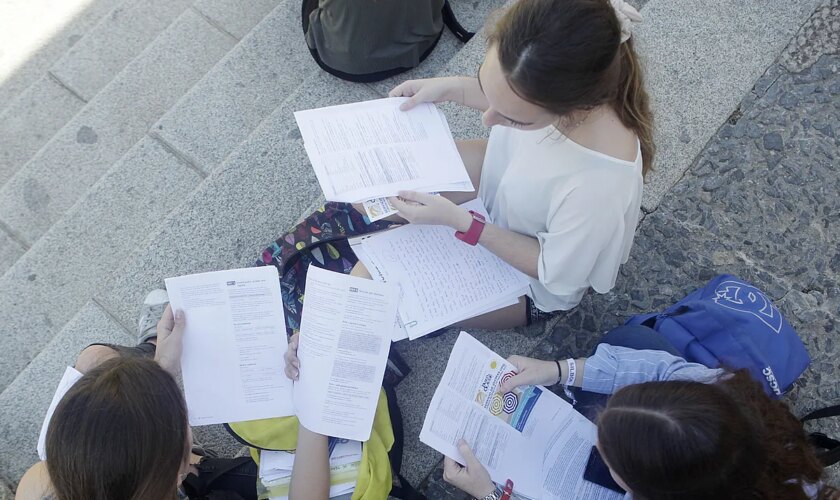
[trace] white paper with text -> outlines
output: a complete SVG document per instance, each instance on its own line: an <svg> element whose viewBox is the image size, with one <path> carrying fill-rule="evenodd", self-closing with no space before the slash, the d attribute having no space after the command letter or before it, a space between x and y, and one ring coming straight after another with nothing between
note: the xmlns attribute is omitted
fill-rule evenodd
<svg viewBox="0 0 840 500"><path fill-rule="evenodd" d="M428 186L451 185L457 183L465 187L463 191L473 191L473 187L443 114L432 103L422 103L407 111L400 111L398 106L408 98L388 98L363 102L295 112L295 116L307 152L327 201L351 202L396 195L399 190L423 190Z"/></svg>
<svg viewBox="0 0 840 500"><path fill-rule="evenodd" d="M465 332L461 332L453 348L444 374L427 411L420 437L421 441L463 465L464 461L457 448L458 439L465 439L495 482L502 483L512 478L516 493L530 498L549 499L593 498L597 500L619 500L624 496L584 480L583 471L595 439L595 426L559 397L541 386L523 386L502 395L498 389L501 383L515 374L515 367Z"/></svg>
<svg viewBox="0 0 840 500"><path fill-rule="evenodd" d="M396 319L398 288L392 285L332 272L311 265L307 273L305 303L302 314L298 352L300 363L300 375L294 386L294 401L299 421L309 429L320 434L366 442L370 435Z"/></svg>
<svg viewBox="0 0 840 500"><path fill-rule="evenodd" d="M271 266L204 273L166 279L166 285L173 310L184 310L186 320L181 361L185 395L191 425L205 425L293 415L292 382L285 376L283 357L288 345L277 269Z"/></svg>
<svg viewBox="0 0 840 500"><path fill-rule="evenodd" d="M445 226L409 224L397 228L352 240L354 250L361 247L357 254L375 280L399 285L401 294L399 316L408 336L412 340L455 323L514 303L528 290L529 282L525 275L480 245L471 246L455 238L452 229ZM477 199L461 205L465 208L488 215L481 200Z"/></svg>

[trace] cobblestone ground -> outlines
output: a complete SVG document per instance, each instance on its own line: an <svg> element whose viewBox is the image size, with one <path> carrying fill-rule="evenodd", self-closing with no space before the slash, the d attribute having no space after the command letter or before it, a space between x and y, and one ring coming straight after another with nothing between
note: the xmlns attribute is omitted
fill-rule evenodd
<svg viewBox="0 0 840 500"><path fill-rule="evenodd" d="M840 2L835 0L817 10L775 64L771 66L657 209L644 217L640 224L630 261L622 268L615 290L607 295L589 294L575 310L554 320L542 331L523 332L532 335L547 334L532 355L546 360L588 354L598 341L598 333L622 324L629 315L662 309L720 273L731 273L754 283L771 297L805 342L814 362L786 397L796 415L830 404L840 404L840 337L840 173L836 170L840 163L840 54ZM467 498L443 482L440 465L423 485L429 498L441 499ZM810 427L840 437L840 419ZM840 486L840 465L826 471L829 483Z"/></svg>

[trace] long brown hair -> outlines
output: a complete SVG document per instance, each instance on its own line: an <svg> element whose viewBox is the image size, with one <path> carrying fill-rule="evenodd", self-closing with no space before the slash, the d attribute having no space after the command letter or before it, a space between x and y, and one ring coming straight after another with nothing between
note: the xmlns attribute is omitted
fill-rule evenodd
<svg viewBox="0 0 840 500"><path fill-rule="evenodd" d="M643 175L652 168L655 147L653 141L653 118L643 81L641 65L630 39L621 44L621 28L614 10L608 0L519 0L498 20L488 37L488 43L496 46L503 71L512 90L525 100L544 108L559 116L609 103L613 108L624 126L634 131L640 141L643 160Z"/></svg>
<svg viewBox="0 0 840 500"><path fill-rule="evenodd" d="M791 413L785 403L770 399L745 370L740 370L714 384L684 381L652 382L625 387L613 395L598 420L598 441L603 456L613 471L626 482L635 498L648 500L737 499L808 499L802 485L819 482L823 470L800 422Z"/></svg>
<svg viewBox="0 0 840 500"><path fill-rule="evenodd" d="M189 451L187 413L182 395L174 379L155 362L147 359L116 358L105 362L88 373L71 388L58 405L48 429L46 441L47 469L55 493L59 500L156 500L176 498L179 469Z"/></svg>

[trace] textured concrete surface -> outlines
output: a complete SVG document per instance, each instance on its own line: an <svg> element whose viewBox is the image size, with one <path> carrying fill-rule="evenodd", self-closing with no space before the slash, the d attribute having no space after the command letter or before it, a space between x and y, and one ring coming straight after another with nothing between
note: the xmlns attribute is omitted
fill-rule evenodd
<svg viewBox="0 0 840 500"><path fill-rule="evenodd" d="M103 88L133 59L138 55L190 5L189 0L143 0L122 3L102 18L100 22L51 67L49 71L85 100L90 100Z"/></svg>
<svg viewBox="0 0 840 500"><path fill-rule="evenodd" d="M36 448L40 428L53 395L66 367L74 364L78 352L88 344L96 342L107 342L131 346L136 340L135 333L126 331L95 303L87 302L55 339L40 352L13 383L0 394L0 435L5 436L0 442L0 468L11 482L16 483L27 469L38 460Z"/></svg>
<svg viewBox="0 0 840 500"><path fill-rule="evenodd" d="M282 102L309 76L319 71L300 38L299 3L286 1L271 13L173 107L153 128L154 132L209 174L240 143Z"/></svg>
<svg viewBox="0 0 840 500"><path fill-rule="evenodd" d="M819 0L806 0L795 2L779 2L768 0L748 2L704 0L700 1L678 0L674 1L652 0L641 9L645 20L634 33L639 52L643 54L645 74L655 116L656 131L654 137L658 150L653 173L649 175L643 199L643 208L648 211L654 209L667 191L677 181L706 143L711 134L734 110L741 98L751 87L753 83L776 58L791 37L819 4Z"/></svg>
<svg viewBox="0 0 840 500"><path fill-rule="evenodd" d="M30 243L34 242L68 209L130 148L139 140L151 125L234 45L234 40L211 25L191 10L187 11L131 63L24 166L0 190L0 218Z"/></svg>
<svg viewBox="0 0 840 500"><path fill-rule="evenodd" d="M283 0L198 0L193 4L194 8L219 27L239 39L243 37ZM299 18L299 4L297 13Z"/></svg>
<svg viewBox="0 0 840 500"><path fill-rule="evenodd" d="M127 325L132 321L147 290L162 286L164 278L188 273L251 265L260 251L308 210L321 193L306 155L292 112L319 104L324 106L373 98L373 93L364 86L336 80L330 75L321 74L314 76L266 119L184 203L181 208L170 215L151 236L151 244L104 282L96 296L106 308Z"/></svg>
<svg viewBox="0 0 840 500"><path fill-rule="evenodd" d="M13 500L15 494L12 492L11 485L7 484L7 480L0 478L0 500Z"/></svg>
<svg viewBox="0 0 840 500"><path fill-rule="evenodd" d="M0 94L0 110L38 79L71 47L77 42L104 16L123 1L121 0L7 0L0 3Z"/></svg>
<svg viewBox="0 0 840 500"><path fill-rule="evenodd" d="M84 106L85 102L67 90L47 75L44 75L14 99L0 114L0 185L2 185L23 165L69 120Z"/></svg>
<svg viewBox="0 0 840 500"><path fill-rule="evenodd" d="M0 276L24 253L25 249L8 234L4 230L0 229Z"/></svg>
<svg viewBox="0 0 840 500"><path fill-rule="evenodd" d="M106 276L119 271L126 258L138 245L147 244L149 234L156 230L165 216L182 202L201 180L198 174L154 140L146 138L128 152L86 195L79 203L0 278L0 350L4 355L0 360L0 388L6 387L20 371L62 327L91 296Z"/></svg>
<svg viewBox="0 0 840 500"><path fill-rule="evenodd" d="M802 26L783 52L779 62L788 70L794 72L799 72L813 65L819 57L825 54L835 54L840 52L840 0L828 0L816 10Z"/></svg>

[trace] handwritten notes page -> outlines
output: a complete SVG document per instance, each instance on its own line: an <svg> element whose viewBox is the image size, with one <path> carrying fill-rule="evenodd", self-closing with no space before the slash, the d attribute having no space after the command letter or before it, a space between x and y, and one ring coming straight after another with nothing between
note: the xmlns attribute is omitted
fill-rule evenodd
<svg viewBox="0 0 840 500"><path fill-rule="evenodd" d="M409 224L399 228L356 239L352 242L354 250L376 281L399 284L401 291L399 318L408 336L412 340L459 321L512 304L527 290L528 280L523 274L480 245L471 246L455 238L452 229L444 226ZM482 201L477 199L463 205L465 208L486 214Z"/></svg>
<svg viewBox="0 0 840 500"><path fill-rule="evenodd" d="M185 311L186 321L181 362L185 394L191 425L205 425L293 415L292 384L284 372L283 355L288 347L277 269L271 266L205 273L166 279L166 285L173 309Z"/></svg>
<svg viewBox="0 0 840 500"><path fill-rule="evenodd" d="M294 387L294 401L299 421L311 431L331 436L360 441L369 440L388 355L397 312L398 290L396 286L332 272L311 265L307 273L306 292L301 322L298 356L300 361L300 376Z"/></svg>
<svg viewBox="0 0 840 500"><path fill-rule="evenodd" d="M423 103L408 111L400 111L398 106L408 98L388 98L376 100L295 112L295 117L304 141L304 145L327 201L351 202L396 195L399 190L442 191L436 187L446 186L449 190L472 191L473 187L456 147L444 115L434 104Z"/></svg>
<svg viewBox="0 0 840 500"><path fill-rule="evenodd" d="M458 439L465 439L495 482L503 484L508 478L513 480L515 493L537 499L572 499L619 500L624 496L584 480L583 472L596 436L595 426L558 396L541 386L524 386L503 394L499 392L500 383L515 374L515 367L465 332L461 332L452 350L446 369L429 406L420 435L422 442L464 465L464 460L457 448Z"/></svg>

